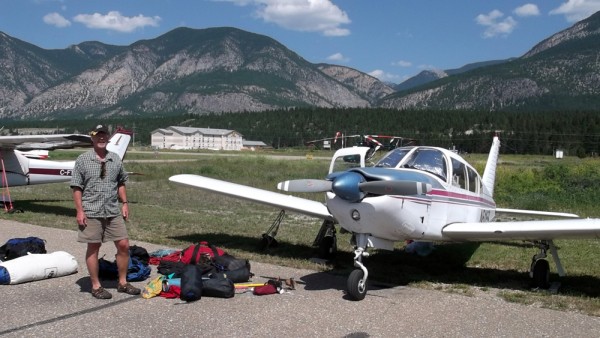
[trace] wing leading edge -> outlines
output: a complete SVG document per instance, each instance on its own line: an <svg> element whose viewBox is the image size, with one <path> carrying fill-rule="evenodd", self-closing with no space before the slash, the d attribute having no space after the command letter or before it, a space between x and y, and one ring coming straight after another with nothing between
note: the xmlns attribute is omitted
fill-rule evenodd
<svg viewBox="0 0 600 338"><path fill-rule="evenodd" d="M566 239L578 239L593 238L600 239L600 219L575 219L553 220L498 222L480 223L455 223L445 226L442 231L444 237L454 240L463 241L485 241L508 240L543 240Z"/></svg>
<svg viewBox="0 0 600 338"><path fill-rule="evenodd" d="M322 219L331 220L335 220L329 212L324 204L316 201L283 194L224 181L196 175L184 174L171 176L169 180L177 184L188 186L237 198L263 204L274 207L287 210Z"/></svg>

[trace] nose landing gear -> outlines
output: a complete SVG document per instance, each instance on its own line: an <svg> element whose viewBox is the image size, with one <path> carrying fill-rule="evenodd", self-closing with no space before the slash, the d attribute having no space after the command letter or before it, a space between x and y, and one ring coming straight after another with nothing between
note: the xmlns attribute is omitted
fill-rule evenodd
<svg viewBox="0 0 600 338"><path fill-rule="evenodd" d="M368 234L355 234L356 246L354 252L354 266L358 268L352 271L347 281L347 291L349 296L355 300L359 301L364 299L368 289L368 285L367 281L368 277L368 271L362 262L362 257L367 257L370 255L366 250L368 242Z"/></svg>

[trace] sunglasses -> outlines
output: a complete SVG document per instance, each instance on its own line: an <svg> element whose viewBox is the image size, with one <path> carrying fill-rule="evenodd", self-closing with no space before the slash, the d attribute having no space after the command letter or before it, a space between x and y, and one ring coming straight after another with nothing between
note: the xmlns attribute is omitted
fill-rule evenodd
<svg viewBox="0 0 600 338"><path fill-rule="evenodd" d="M106 163L107 162L103 161L102 160L101 165L100 178L103 179L106 175Z"/></svg>

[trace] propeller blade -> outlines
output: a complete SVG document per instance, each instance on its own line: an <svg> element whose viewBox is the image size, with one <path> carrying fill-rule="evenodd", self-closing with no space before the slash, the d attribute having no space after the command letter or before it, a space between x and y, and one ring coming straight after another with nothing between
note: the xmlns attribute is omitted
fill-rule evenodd
<svg viewBox="0 0 600 338"><path fill-rule="evenodd" d="M299 179L297 180L290 180L278 183L277 188L280 190L291 192L305 192L309 193L314 192L326 192L331 190L332 186L332 182L327 180L307 179Z"/></svg>
<svg viewBox="0 0 600 338"><path fill-rule="evenodd" d="M432 186L429 184L421 182L409 181L372 181L358 184L361 191L378 195L420 195L428 193L432 190Z"/></svg>

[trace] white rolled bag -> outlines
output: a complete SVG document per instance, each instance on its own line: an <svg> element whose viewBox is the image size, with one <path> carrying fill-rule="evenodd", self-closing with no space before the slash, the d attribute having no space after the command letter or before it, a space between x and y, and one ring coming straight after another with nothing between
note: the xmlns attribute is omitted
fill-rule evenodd
<svg viewBox="0 0 600 338"><path fill-rule="evenodd" d="M55 251L57 252L42 254L30 254L23 256L4 262L0 262L0 284L16 284L33 281L69 275L77 272L78 264L74 256L64 251Z"/></svg>

